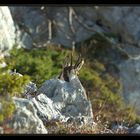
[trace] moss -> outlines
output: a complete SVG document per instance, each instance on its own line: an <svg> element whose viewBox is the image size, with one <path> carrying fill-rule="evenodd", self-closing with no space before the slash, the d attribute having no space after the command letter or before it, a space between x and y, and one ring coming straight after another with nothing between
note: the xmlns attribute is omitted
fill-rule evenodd
<svg viewBox="0 0 140 140"><path fill-rule="evenodd" d="M32 81L38 84L38 86L48 79L53 75L53 76L58 74L61 70L64 57L65 54L66 56L66 51L62 50L53 51L53 49L52 48L44 49L38 49L26 50L22 48L18 49L15 49L15 48L9 53L11 54L10 57L6 57L5 60L8 64L10 69L15 69L20 73L30 75Z"/></svg>
<svg viewBox="0 0 140 140"><path fill-rule="evenodd" d="M30 79L29 76L26 75L20 76L16 74L10 74L9 71L11 70L7 68L9 67L4 67L6 68L0 68L0 106L1 104L0 109L0 123L2 123L11 117L13 113L15 110L15 104L13 102L12 97L15 96L22 97L22 93L26 84L29 83ZM2 61L4 61L3 59Z"/></svg>
<svg viewBox="0 0 140 140"><path fill-rule="evenodd" d="M19 76L15 74L13 75L9 74L9 72L4 72L6 73L1 73L0 76L0 96L14 96L19 95L20 97L20 93L23 91L25 84L26 86L27 82L28 84L30 79L29 76L23 75L25 76Z"/></svg>
<svg viewBox="0 0 140 140"><path fill-rule="evenodd" d="M4 98L6 97L1 97L0 101L2 108L0 111L0 123L1 123L11 117L13 113L15 110L15 105L10 97L10 99Z"/></svg>

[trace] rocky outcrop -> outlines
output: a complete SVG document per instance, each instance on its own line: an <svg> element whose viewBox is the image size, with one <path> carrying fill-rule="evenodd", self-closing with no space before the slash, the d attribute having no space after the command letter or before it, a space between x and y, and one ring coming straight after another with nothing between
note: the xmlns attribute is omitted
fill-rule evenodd
<svg viewBox="0 0 140 140"><path fill-rule="evenodd" d="M122 43L121 49L131 56L126 59L120 59L119 64L117 63L119 70L119 75L122 80L123 88L123 95L126 102L135 105L139 114L140 113L139 104L140 96L139 79L140 71L139 73L140 65L139 57L140 47L140 42L139 40L140 36L139 15L140 7L119 7L115 6L111 7L96 6L90 7L53 7L26 7L20 6L18 7L10 6L8 7L0 7L0 16L2 20L0 22L0 51L6 50L12 47L16 41L19 45L27 48L31 48L32 46L41 47L46 45L48 41L70 47L72 42L72 41L79 42L84 40L88 38L97 32L102 32L113 33L117 35L118 39L118 43ZM39 95L35 98L31 99L33 103L36 107L37 111L41 116L47 120L52 120L56 118L63 119L66 117L73 117L78 115L78 110L82 115L87 111L82 111L79 105L85 109L90 110L90 104L86 98L82 94L86 92L82 89L82 93L77 89L70 83L59 80L52 79L47 81L46 81L38 91ZM46 111L42 114L42 110L38 110L42 107L50 109L51 114ZM30 93L36 92L38 90L33 88ZM48 85L51 83L50 89L48 89ZM115 56L112 58L118 60ZM32 84L28 87L31 89ZM45 100L46 104L41 100ZM16 37L14 36L16 31ZM93 116L90 113L89 116ZM77 92L80 94L75 94ZM74 88L74 90L70 89ZM72 92L72 94L68 93ZM81 101L80 103L77 101ZM63 116L62 118L59 116Z"/></svg>
<svg viewBox="0 0 140 140"><path fill-rule="evenodd" d="M44 134L48 133L48 132L45 125L50 122L72 123L76 123L77 125L90 124L90 126L93 122L93 115L92 108L91 104L86 95L86 92L81 83L76 75L73 75L71 73L69 79L71 80L68 82L56 78L48 80L42 84L42 85L38 90L34 83L30 82L25 88L26 95L27 99L23 98L13 97L13 101L14 101L16 107L16 111L14 113L12 117L7 123L9 127L9 128L13 130L13 133L24 134ZM22 76L15 72L12 74L17 74L20 76Z"/></svg>
<svg viewBox="0 0 140 140"><path fill-rule="evenodd" d="M23 46L30 48L33 44L39 47L40 46L46 45L47 41L50 40L54 43L61 44L70 47L72 42L72 41L79 42L84 40L88 38L96 32L112 32L117 34L121 39L125 43L134 44L139 46L140 42L139 43L140 34L139 19L139 15L140 7L112 7L94 6L92 7L9 7L11 11L13 18L15 22L18 26L21 33L20 38ZM37 16L37 19L33 18Z"/></svg>
<svg viewBox="0 0 140 140"><path fill-rule="evenodd" d="M47 96L50 100L51 103L57 112L58 113L51 113L53 114L57 114L57 117L55 118L64 118L63 121L68 119L69 118L75 118L75 120L83 117L83 121L84 119L85 123L88 123L93 119L92 108L90 101L87 99L85 90L81 84L77 76L73 76L73 78L71 78L70 82L63 81L63 80L56 79L52 79L48 80L37 90L37 94L42 93ZM36 98L40 100L40 97L39 96ZM44 112L47 114L47 110ZM46 116L48 116L47 115L43 115Z"/></svg>
<svg viewBox="0 0 140 140"><path fill-rule="evenodd" d="M82 9L81 7L81 9L80 18L81 22L86 21L87 27L89 23L89 25L91 29L91 31L87 29L80 25L81 23L80 23L76 20L72 14L72 10L70 8L66 7L46 7L44 10L44 7L9 7L11 11L13 18L15 22L18 26L20 31L20 41L22 46L25 47L29 48L33 46L39 47L46 46L47 42L50 41L54 43L61 44L66 46L71 47L72 43L72 41L78 42L89 37L95 33L92 30L94 26L94 20L91 18L87 18L93 15L87 13L90 12L91 14L93 8L87 7L86 8L89 11L84 13L85 8ZM97 25L96 30L102 30ZM71 23L73 27L71 29ZM34 17L38 17L39 18L34 18Z"/></svg>
<svg viewBox="0 0 140 140"><path fill-rule="evenodd" d="M14 44L15 46L15 29L14 22L12 18L11 13L8 7L4 6L1 6L0 9L0 20L1 18L0 23L0 52L3 52L7 50L12 48L13 46Z"/></svg>
<svg viewBox="0 0 140 140"><path fill-rule="evenodd" d="M132 59L130 59L124 62L119 65L121 79L123 86L123 95L126 102L127 103L132 105L135 106L136 109L138 114L140 114L140 59L136 60Z"/></svg>
<svg viewBox="0 0 140 140"><path fill-rule="evenodd" d="M38 117L36 108L34 107L33 103L29 100L21 98L13 97L14 102L16 106L16 110L12 118L8 123L9 127L13 129L15 133L20 134L47 134L48 132L43 124L43 123L39 117Z"/></svg>
<svg viewBox="0 0 140 140"><path fill-rule="evenodd" d="M80 119L83 120L84 123L89 123L93 121L93 116L92 107L90 102L87 98L85 89L84 89L79 80L77 76L73 75L70 79L70 82L68 82L58 79L57 78L48 80L42 84L42 86L36 91L36 95L34 95L30 92L27 92L26 97L31 100L37 110L37 112L40 118L45 122L52 121L56 120L62 122L67 122L68 120L75 121L75 123L78 119L80 124Z"/></svg>
<svg viewBox="0 0 140 140"><path fill-rule="evenodd" d="M120 35L122 39L122 41L126 43L126 42L132 44L137 44L139 47L140 43L139 39L140 37L140 29L139 25L140 17L139 18L140 7L125 7L127 6L121 7L114 6L112 7L98 7L100 6L93 8L95 9L94 12L96 13L96 17L93 19L95 20L95 18L98 19L102 25L103 26L107 27L109 30Z"/></svg>

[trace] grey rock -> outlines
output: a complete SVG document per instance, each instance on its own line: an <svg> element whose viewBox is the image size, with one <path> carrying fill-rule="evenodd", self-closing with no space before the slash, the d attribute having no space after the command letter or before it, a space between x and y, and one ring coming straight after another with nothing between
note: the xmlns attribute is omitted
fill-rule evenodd
<svg viewBox="0 0 140 140"><path fill-rule="evenodd" d="M92 109L91 102L87 99L85 90L81 84L77 76L73 75L71 75L70 82L63 81L56 78L57 79L52 79L48 80L37 90L38 94L41 93L45 94L51 100L52 100L54 108L63 116L67 118L80 118L81 116L85 117L85 120L90 121L93 119Z"/></svg>
<svg viewBox="0 0 140 140"><path fill-rule="evenodd" d="M65 46L71 47L72 41L79 42L84 40L90 37L97 32L113 32L119 35L124 43L137 44L139 47L140 43L139 39L140 37L140 27L139 25L140 19L139 15L140 11L140 7L125 7L127 6L121 7L114 6L112 7L94 6L86 7L88 6L82 7L49 7L43 8L39 7L25 7L21 6L17 7L11 6L9 8L12 14L15 24L19 27L18 31L20 32L19 38L23 41L20 41L23 47L31 48L33 43L36 46L42 46L46 44L49 39L54 43L61 44ZM52 31L51 38L49 35L48 20L52 20ZM71 17L67 16L71 13ZM76 15L79 19L77 21ZM33 18L37 16L39 18ZM47 11L42 11L45 9ZM73 12L74 9L74 14Z"/></svg>
<svg viewBox="0 0 140 140"><path fill-rule="evenodd" d="M0 52L5 52L5 51L10 49L14 46L12 45L15 45L15 31L14 22L12 18L11 13L8 7L6 6L1 6L0 9L0 20L1 18L0 23Z"/></svg>
<svg viewBox="0 0 140 140"><path fill-rule="evenodd" d="M2 127L0 127L0 134L3 134L4 132L4 131Z"/></svg>
<svg viewBox="0 0 140 140"><path fill-rule="evenodd" d="M56 78L48 80L42 84L42 85L38 90L35 83L30 82L30 83L26 85L25 90L26 98L28 99L13 97L16 107L16 111L12 119L9 123L10 127L18 133L47 133L47 131L45 128L44 124L51 121L57 121L65 123L67 122L72 123L76 123L79 125L85 124L89 124L93 123L93 115L91 103L88 99L86 95L86 92L84 88L76 75L70 74L69 76L70 82L63 81ZM17 74L22 77L22 75L18 73L15 71L16 72L11 72L11 74Z"/></svg>
<svg viewBox="0 0 140 140"><path fill-rule="evenodd" d="M20 77L23 76L23 75L17 72L16 73L16 69L13 71L9 70L9 73L12 75L16 75Z"/></svg>
<svg viewBox="0 0 140 140"><path fill-rule="evenodd" d="M0 40L1 46L1 50L5 50L12 47L15 43L21 46L26 48L30 48L34 46L38 47L46 45L49 40L53 43L61 44L65 46L71 47L72 41L79 42L84 40L90 37L96 33L94 32L113 32L119 35L124 43L140 45L140 40L139 42L140 34L140 29L139 25L140 19L139 15L140 11L140 7L116 7L118 6L112 7L105 7L101 6L99 7L95 6L87 7L46 7L46 12L40 7L28 7L20 6L18 7L10 6L8 7L1 7L0 15L2 19L0 23L0 34L2 34ZM52 33L50 38L49 28L48 24L49 24L48 20L52 20L52 29L51 27ZM67 16L71 13L71 17ZM37 16L39 18L33 18ZM78 20L76 17L77 14Z"/></svg>
<svg viewBox="0 0 140 140"><path fill-rule="evenodd" d="M128 131L129 129L129 128L123 125L113 125L111 130L116 131L114 132L119 131Z"/></svg>
<svg viewBox="0 0 140 140"><path fill-rule="evenodd" d="M55 107L53 101L44 94L41 94L39 95L35 98L30 99L32 100L32 102L37 110L37 113L38 115L43 121L44 122L52 121L57 120L62 120L64 118L61 114Z"/></svg>
<svg viewBox="0 0 140 140"><path fill-rule="evenodd" d="M136 134L140 134L140 125L139 124L135 124L132 128L129 129L129 133Z"/></svg>
<svg viewBox="0 0 140 140"><path fill-rule="evenodd" d="M139 15L140 11L140 7L132 7L126 6L122 7L114 6L116 7L112 6L114 7L101 7L95 8L95 10L94 12L99 16L96 18L100 19L102 24L107 27L112 31L119 34L124 42L132 43L137 44L139 47L140 41L139 42L140 34L140 25L139 27L140 19Z"/></svg>
<svg viewBox="0 0 140 140"><path fill-rule="evenodd" d="M104 31L105 30L96 25L92 15L92 12L94 16L93 8L91 7L86 7L82 8L78 7L74 8L76 11L81 22L85 24L89 29L87 29L78 22L74 16L73 14L72 17L72 25L75 32L73 32L70 26L69 19L68 14L69 16L69 11L68 7L46 7L46 11L44 13L41 7L25 7L21 6L17 7L11 6L10 9L15 23L18 27L19 35L19 39L21 46L23 46L27 48L31 48L33 44L37 47L41 46L45 46L49 40L53 43L55 43L70 47L71 47L72 43L72 41L78 42L88 38L92 35L95 34L94 29L100 32ZM50 38L49 32L49 28L48 26L49 24L48 20L52 20L52 34ZM38 17L39 18L34 18L34 17Z"/></svg>
<svg viewBox="0 0 140 140"><path fill-rule="evenodd" d="M10 127L11 128L18 134L46 134L48 133L44 125L43 124L42 120L38 117L37 112L37 111L34 106L32 102L30 100L21 98L13 97L14 102L16 106L16 111L13 116L11 120L8 123Z"/></svg>
<svg viewBox="0 0 140 140"><path fill-rule="evenodd" d="M123 94L122 94L126 103L135 106L137 113L140 114L140 107L139 109L140 103L140 84L139 86L140 82L140 60L138 59L129 59L125 61L124 60L121 64L120 62L119 68L120 72L119 72L121 79L121 81L123 85Z"/></svg>
<svg viewBox="0 0 140 140"><path fill-rule="evenodd" d="M35 83L31 82L29 82L25 87L24 92L25 93L23 93L26 98L28 99L32 98L32 93L35 93L37 90L37 85Z"/></svg>

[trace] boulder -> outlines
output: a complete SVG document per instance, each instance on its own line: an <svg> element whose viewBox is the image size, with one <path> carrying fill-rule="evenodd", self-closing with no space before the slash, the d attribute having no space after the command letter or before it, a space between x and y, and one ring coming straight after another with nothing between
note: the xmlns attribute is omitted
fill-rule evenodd
<svg viewBox="0 0 140 140"><path fill-rule="evenodd" d="M3 134L4 132L4 131L2 127L0 127L0 134Z"/></svg>
<svg viewBox="0 0 140 140"><path fill-rule="evenodd" d="M79 124L84 122L85 124L93 122L93 115L91 102L88 100L85 89L84 88L76 75L71 75L70 78L70 82L66 82L66 81L55 78L45 81L39 89L35 90L35 93L29 92L26 94L27 99L28 99L33 103L35 108L36 108L38 116L46 123L47 122L51 121L70 122L79 122ZM27 90L31 91L32 91L32 87L31 90L29 89Z"/></svg>
<svg viewBox="0 0 140 140"><path fill-rule="evenodd" d="M45 127L41 119L38 117L36 108L35 108L31 100L21 98L13 97L14 102L16 106L16 110L13 116L9 122L8 123L9 127L13 129L15 133L20 134L47 134L48 132Z"/></svg>
<svg viewBox="0 0 140 140"><path fill-rule="evenodd" d="M74 118L73 120L79 120L79 118L83 118L83 119L85 122L86 123L93 121L93 115L91 103L87 98L85 89L84 89L77 76L73 75L70 80L70 82L68 82L55 78L57 79L52 79L48 80L42 84L42 86L37 90L37 94L43 94L49 98L50 104L51 106L51 103L57 113L51 113L53 114L57 114L58 117L56 118L62 118L59 120L66 120ZM41 96L42 97L44 96L42 95L35 98L41 100ZM46 110L43 114L47 114L47 110L48 110L47 108ZM42 99L42 100L44 104L43 97ZM48 115L44 115L46 116ZM47 102L46 103L47 105ZM38 109L39 111L39 108ZM60 117L61 116L63 117Z"/></svg>
<svg viewBox="0 0 140 140"><path fill-rule="evenodd" d="M129 129L129 133L134 134L140 134L140 125L139 124L135 124L132 128Z"/></svg>
<svg viewBox="0 0 140 140"><path fill-rule="evenodd" d="M76 75L70 74L69 77L70 81L68 82L55 78L45 81L39 89L37 89L36 84L35 84L31 82L26 86L25 90L27 99L23 98L13 97L13 101L14 101L16 107L16 111L14 113L12 117L8 122L8 126L15 132L19 134L23 133L24 134L41 134L48 133L48 132L45 127L46 124L50 122L74 123L81 125L86 124L86 125L90 124L90 126L93 122L93 115L91 103L88 99L86 95L86 92L84 88ZM22 76L15 72L12 74L17 74L20 76Z"/></svg>
<svg viewBox="0 0 140 140"><path fill-rule="evenodd" d="M5 52L5 51L10 49L14 46L12 45L15 45L15 28L13 19L11 15L11 13L8 7L6 6L1 6L0 9L0 20L1 18L0 23L0 53Z"/></svg>
<svg viewBox="0 0 140 140"><path fill-rule="evenodd" d="M60 113L61 112L57 110L54 105L53 101L44 94L41 94L37 96L37 97L30 99L34 105L35 109L36 108L38 116L39 116L44 123L51 121L60 120L62 120L66 118Z"/></svg>

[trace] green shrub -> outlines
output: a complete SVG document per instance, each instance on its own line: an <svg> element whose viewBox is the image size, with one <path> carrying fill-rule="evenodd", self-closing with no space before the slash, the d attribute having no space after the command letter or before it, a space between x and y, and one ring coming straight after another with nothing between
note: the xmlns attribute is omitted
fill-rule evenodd
<svg viewBox="0 0 140 140"><path fill-rule="evenodd" d="M4 122L6 120L12 116L12 115L15 110L15 106L13 102L12 97L15 96L22 97L22 93L26 84L29 83L30 79L29 76L26 75L20 76L17 74L10 74L8 67L4 67L6 68L0 68L0 123Z"/></svg>
<svg viewBox="0 0 140 140"><path fill-rule="evenodd" d="M1 123L11 117L13 113L15 110L15 105L10 97L10 99L4 98L6 97L1 97L0 101L1 105L0 114L0 123Z"/></svg>
<svg viewBox="0 0 140 140"><path fill-rule="evenodd" d="M6 97L10 96L8 97L13 96L21 96L20 94L24 89L24 85L26 85L29 81L29 76L23 75L25 76L19 76L16 74L12 74L14 75L9 74L9 72L4 72L6 73L0 74L0 96L8 96Z"/></svg>
<svg viewBox="0 0 140 140"><path fill-rule="evenodd" d="M36 83L38 86L48 79L51 78L52 74L54 76L58 74L61 70L64 56L66 55L66 51L63 50L55 51L54 50L50 48L46 49L38 49L26 50L22 48L18 49L14 48L10 53L10 57L6 57L5 60L8 65L10 69L16 69L19 73L26 74L30 76L32 81Z"/></svg>

